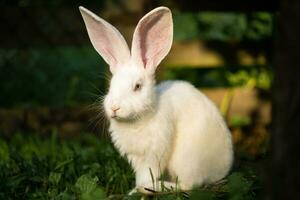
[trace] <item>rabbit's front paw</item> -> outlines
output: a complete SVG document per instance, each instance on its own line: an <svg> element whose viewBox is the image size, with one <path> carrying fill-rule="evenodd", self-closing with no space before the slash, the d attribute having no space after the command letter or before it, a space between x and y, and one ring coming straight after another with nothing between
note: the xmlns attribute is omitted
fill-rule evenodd
<svg viewBox="0 0 300 200"><path fill-rule="evenodd" d="M128 195L132 195L138 192L138 191L137 187L133 188L128 194Z"/></svg>

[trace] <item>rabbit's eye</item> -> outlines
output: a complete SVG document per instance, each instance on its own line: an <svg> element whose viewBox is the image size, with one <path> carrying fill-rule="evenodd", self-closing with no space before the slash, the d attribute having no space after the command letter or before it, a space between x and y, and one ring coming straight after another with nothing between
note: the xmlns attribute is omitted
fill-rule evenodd
<svg viewBox="0 0 300 200"><path fill-rule="evenodd" d="M136 83L134 87L134 90L135 92L141 90L142 86L140 83Z"/></svg>

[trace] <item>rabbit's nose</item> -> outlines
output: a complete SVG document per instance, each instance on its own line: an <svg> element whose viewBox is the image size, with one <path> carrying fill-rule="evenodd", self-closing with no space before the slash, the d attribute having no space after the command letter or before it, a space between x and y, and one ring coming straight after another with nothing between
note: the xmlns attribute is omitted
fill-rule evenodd
<svg viewBox="0 0 300 200"><path fill-rule="evenodd" d="M111 109L114 113L117 113L115 112L121 108L118 106L112 106Z"/></svg>

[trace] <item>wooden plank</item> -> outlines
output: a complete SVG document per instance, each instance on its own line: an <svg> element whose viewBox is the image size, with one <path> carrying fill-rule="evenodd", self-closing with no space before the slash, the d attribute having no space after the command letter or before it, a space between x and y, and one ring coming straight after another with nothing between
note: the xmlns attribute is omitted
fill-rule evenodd
<svg viewBox="0 0 300 200"><path fill-rule="evenodd" d="M269 50L266 43L264 46L258 46L255 54L252 49L246 45L240 44L236 44L234 48L227 44L227 48L225 47L221 49L213 48L208 47L205 41L197 40L193 40L191 41L186 41L182 42L174 41L172 48L170 52L162 64L163 65L169 68L179 68L183 67L188 68L216 67L229 65L230 66L237 65L241 66L265 65L269 64L267 56ZM221 45L226 46L222 43Z"/></svg>
<svg viewBox="0 0 300 200"><path fill-rule="evenodd" d="M270 102L265 100L261 100L258 95L258 90L251 88L239 88L233 88L233 97L229 109L228 116L227 118L229 119L235 116L238 116L248 118L254 120L259 123L264 124L269 124L271 120L271 106ZM225 96L230 89L226 88L207 89L204 88L200 90L207 95L219 108Z"/></svg>
<svg viewBox="0 0 300 200"><path fill-rule="evenodd" d="M204 46L203 42L196 40L196 41L174 42L172 48L170 52L166 58L163 63L163 65L170 67L182 67L180 66L192 67L192 68L201 66L212 67L223 65L225 64L224 59L223 61L222 56L217 53L208 49Z"/></svg>

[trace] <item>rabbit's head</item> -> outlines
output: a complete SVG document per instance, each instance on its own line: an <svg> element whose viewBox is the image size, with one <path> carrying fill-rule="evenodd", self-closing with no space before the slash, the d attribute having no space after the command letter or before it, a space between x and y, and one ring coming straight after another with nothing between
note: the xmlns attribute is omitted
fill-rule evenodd
<svg viewBox="0 0 300 200"><path fill-rule="evenodd" d="M139 22L135 30L132 42L131 53L126 42L118 30L110 24L85 8L79 7L84 20L91 42L96 50L109 65L113 75L110 84L109 91L105 98L104 105L105 111L108 117L120 121L136 120L156 110L156 104L155 81L154 77L156 68L162 60L168 53L171 47L173 38L173 26L171 13L169 9L165 7L160 7L153 10L144 16Z"/></svg>

